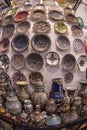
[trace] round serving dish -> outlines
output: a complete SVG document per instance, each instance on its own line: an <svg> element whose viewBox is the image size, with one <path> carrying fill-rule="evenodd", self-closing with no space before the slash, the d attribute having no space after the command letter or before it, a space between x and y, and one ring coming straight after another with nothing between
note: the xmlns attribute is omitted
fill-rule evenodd
<svg viewBox="0 0 87 130"><path fill-rule="evenodd" d="M55 66L59 64L60 60L60 56L59 55L57 52L55 52L51 51L53 52L48 52L46 56L46 63L51 66Z"/></svg>
<svg viewBox="0 0 87 130"><path fill-rule="evenodd" d="M76 60L74 56L71 54L67 54L63 57L62 61L62 65L64 70L69 71L75 68L76 64Z"/></svg>
<svg viewBox="0 0 87 130"><path fill-rule="evenodd" d="M69 72L65 74L64 79L64 80L67 84L72 82L73 80L73 73Z"/></svg>
<svg viewBox="0 0 87 130"><path fill-rule="evenodd" d="M51 41L50 37L44 34L37 34L33 36L31 42L31 46L32 44L33 49L39 52L43 52L49 49L51 45Z"/></svg>
<svg viewBox="0 0 87 130"><path fill-rule="evenodd" d="M34 22L33 28L33 32L38 33L49 33L51 30L50 24L48 22L44 21L39 21L35 23Z"/></svg>
<svg viewBox="0 0 87 130"><path fill-rule="evenodd" d="M8 38L12 36L14 32L15 28L14 24L9 24L5 26L3 26L2 31L2 38Z"/></svg>
<svg viewBox="0 0 87 130"><path fill-rule="evenodd" d="M62 22L56 22L54 25L54 27L55 31L61 34L63 34L67 33L67 26Z"/></svg>
<svg viewBox="0 0 87 130"><path fill-rule="evenodd" d="M59 49L63 51L65 51L69 49L70 47L70 40L68 39L69 38L63 35L61 35L57 38L56 43L56 44L58 48Z"/></svg>
<svg viewBox="0 0 87 130"><path fill-rule="evenodd" d="M19 70L23 69L23 68L25 65L25 59L23 55L18 53L14 54L11 58L11 64L12 68L16 69L14 70Z"/></svg>
<svg viewBox="0 0 87 130"><path fill-rule="evenodd" d="M84 51L84 44L82 40L80 39L75 39L73 42L73 47L76 52L81 53Z"/></svg>
<svg viewBox="0 0 87 130"><path fill-rule="evenodd" d="M10 42L8 38L5 38L1 40L0 43L0 52L4 52L8 50L9 50L9 48Z"/></svg>
<svg viewBox="0 0 87 130"><path fill-rule="evenodd" d="M31 72L29 75L29 79L30 83L33 83L31 84L36 85L38 81L39 81L43 82L44 78L42 74L39 72Z"/></svg>
<svg viewBox="0 0 87 130"><path fill-rule="evenodd" d="M4 68L2 69L7 70L9 68L10 62L9 57L5 54L0 54L0 68Z"/></svg>
<svg viewBox="0 0 87 130"><path fill-rule="evenodd" d="M59 20L63 20L64 18L63 14L62 13L62 12L56 10L53 10L49 11L48 15L50 19L58 21Z"/></svg>
<svg viewBox="0 0 87 130"><path fill-rule="evenodd" d="M30 26L30 23L27 21L23 21L19 23L18 23L16 28L17 32L21 33L25 33L29 30Z"/></svg>
<svg viewBox="0 0 87 130"><path fill-rule="evenodd" d="M66 16L68 14L75 14L75 12L72 8L68 7L65 7L64 10L64 15Z"/></svg>
<svg viewBox="0 0 87 130"><path fill-rule="evenodd" d="M27 80L26 77L22 72L18 71L16 72L12 75L12 81L15 85L17 83L15 82L22 81L26 81Z"/></svg>
<svg viewBox="0 0 87 130"><path fill-rule="evenodd" d="M77 25L72 25L71 29L72 33L73 36L80 37L83 35L83 32L81 28Z"/></svg>
<svg viewBox="0 0 87 130"><path fill-rule="evenodd" d="M17 52L21 52L27 49L29 45L29 39L27 35L23 34L18 34L14 36L11 42L11 46L13 50Z"/></svg>
<svg viewBox="0 0 87 130"><path fill-rule="evenodd" d="M46 14L44 10L37 9L37 10L32 11L30 18L30 19L34 21L45 20L46 18Z"/></svg>
<svg viewBox="0 0 87 130"><path fill-rule="evenodd" d="M67 24L68 23L72 25L77 24L78 20L77 22L77 19L74 14L67 14L66 17Z"/></svg>
<svg viewBox="0 0 87 130"><path fill-rule="evenodd" d="M28 12L26 11L22 11L18 12L13 18L13 21L16 22L20 22L26 20L28 17Z"/></svg>
<svg viewBox="0 0 87 130"><path fill-rule="evenodd" d="M36 71L40 70L43 66L44 62L42 56L40 54L34 53L29 53L31 54L27 55L26 60L26 64L27 68L31 70L32 71Z"/></svg>

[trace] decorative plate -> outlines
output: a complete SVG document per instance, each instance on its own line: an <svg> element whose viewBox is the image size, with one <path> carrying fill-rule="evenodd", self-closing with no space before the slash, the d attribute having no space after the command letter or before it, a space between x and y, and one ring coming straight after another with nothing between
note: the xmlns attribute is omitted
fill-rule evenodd
<svg viewBox="0 0 87 130"><path fill-rule="evenodd" d="M0 68L4 68L2 69L7 70L9 68L10 62L9 57L5 54L0 54Z"/></svg>
<svg viewBox="0 0 87 130"><path fill-rule="evenodd" d="M31 84L36 85L38 81L42 81L43 83L44 78L42 74L39 72L31 72L29 75L29 79L30 83L33 83Z"/></svg>
<svg viewBox="0 0 87 130"><path fill-rule="evenodd" d="M76 52L81 53L84 51L84 44L82 40L80 39L75 39L73 42L73 47Z"/></svg>
<svg viewBox="0 0 87 130"><path fill-rule="evenodd" d="M18 53L17 53L13 55L11 59L11 64L12 68L16 69L14 70L19 70L23 68L25 64L25 59L23 55Z"/></svg>
<svg viewBox="0 0 87 130"><path fill-rule="evenodd" d="M32 12L30 18L30 19L35 21L44 20L46 19L46 15L44 10L35 10L33 11Z"/></svg>
<svg viewBox="0 0 87 130"><path fill-rule="evenodd" d="M2 26L6 26L10 23L11 25L13 21L12 18L12 16L7 16L3 18L2 22Z"/></svg>
<svg viewBox="0 0 87 130"><path fill-rule="evenodd" d="M67 54L63 57L62 61L62 65L64 70L69 71L75 68L76 64L76 60L74 56L71 54Z"/></svg>
<svg viewBox="0 0 87 130"><path fill-rule="evenodd" d="M63 34L67 32L67 26L62 22L57 22L54 24L54 28L56 32Z"/></svg>
<svg viewBox="0 0 87 130"><path fill-rule="evenodd" d="M21 33L25 33L29 30L30 26L30 23L28 21L24 21L20 23L19 22L16 28L17 32Z"/></svg>
<svg viewBox="0 0 87 130"><path fill-rule="evenodd" d="M65 74L64 79L64 80L67 84L72 82L73 80L73 73L69 72Z"/></svg>
<svg viewBox="0 0 87 130"><path fill-rule="evenodd" d="M27 80L26 77L22 72L18 71L14 73L12 77L12 81L15 85L17 83L15 82L22 81L26 81Z"/></svg>
<svg viewBox="0 0 87 130"><path fill-rule="evenodd" d="M0 43L0 52L4 52L8 50L9 48L10 43L9 39L5 38L1 40Z"/></svg>
<svg viewBox="0 0 87 130"><path fill-rule="evenodd" d="M83 32L81 28L77 25L73 25L71 28L71 29L73 36L80 37L83 35Z"/></svg>
<svg viewBox="0 0 87 130"><path fill-rule="evenodd" d="M56 43L57 47L61 50L64 51L68 50L70 47L70 40L68 39L69 38L63 35L61 35L57 38Z"/></svg>
<svg viewBox="0 0 87 130"><path fill-rule="evenodd" d="M38 33L47 33L51 31L50 24L48 22L44 21L40 21L36 22L33 26L33 32Z"/></svg>
<svg viewBox="0 0 87 130"><path fill-rule="evenodd" d="M16 22L20 22L27 19L28 17L28 12L26 11L22 11L20 12L19 12L15 15L13 19L15 23Z"/></svg>
<svg viewBox="0 0 87 130"><path fill-rule="evenodd" d="M29 39L27 35L23 34L18 34L14 36L11 43L12 49L17 52L21 52L27 49L29 45Z"/></svg>
<svg viewBox="0 0 87 130"><path fill-rule="evenodd" d="M58 53L54 52L48 52L48 54L46 56L46 60L47 64L51 66L55 66L55 65L59 64L60 60L60 57Z"/></svg>
<svg viewBox="0 0 87 130"><path fill-rule="evenodd" d="M33 71L37 71L41 69L42 68L44 63L43 59L41 55L36 53L30 53L26 58L26 62L27 68L28 68Z"/></svg>
<svg viewBox="0 0 87 130"><path fill-rule="evenodd" d="M73 24L77 24L77 22L78 22L76 17L74 16L76 15L71 14L67 14L66 17L66 21L70 24L75 25Z"/></svg>
<svg viewBox="0 0 87 130"><path fill-rule="evenodd" d="M62 12L56 10L53 10L49 11L48 15L50 16L48 17L54 20L58 20L56 21L60 20L63 20L64 18L63 14L62 13Z"/></svg>
<svg viewBox="0 0 87 130"><path fill-rule="evenodd" d="M38 34L34 35L31 41L31 44L32 46L36 51L43 52L49 49L51 45L51 41L50 37L44 34Z"/></svg>
<svg viewBox="0 0 87 130"><path fill-rule="evenodd" d="M80 71L85 71L87 67L87 59L86 55L80 55L77 60L77 64Z"/></svg>
<svg viewBox="0 0 87 130"><path fill-rule="evenodd" d="M72 8L68 7L65 7L64 10L64 14L66 15L71 14L75 14L75 12Z"/></svg>
<svg viewBox="0 0 87 130"><path fill-rule="evenodd" d="M8 38L12 36L14 32L15 28L14 24L8 24L8 25L3 27L2 30L2 38Z"/></svg>

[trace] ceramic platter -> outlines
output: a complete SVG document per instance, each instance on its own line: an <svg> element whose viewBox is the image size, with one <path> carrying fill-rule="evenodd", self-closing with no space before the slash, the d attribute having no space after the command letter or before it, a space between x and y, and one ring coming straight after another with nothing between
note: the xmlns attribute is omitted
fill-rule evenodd
<svg viewBox="0 0 87 130"><path fill-rule="evenodd" d="M51 18L53 20L58 20L56 21L60 20L63 20L64 18L63 14L62 13L62 12L55 10L51 10L50 12L49 10L48 16L49 14L49 18Z"/></svg>
<svg viewBox="0 0 87 130"><path fill-rule="evenodd" d="M12 36L14 32L15 28L14 24L8 24L7 26L3 26L2 31L2 38L8 38Z"/></svg>
<svg viewBox="0 0 87 130"><path fill-rule="evenodd" d="M41 69L42 68L44 63L43 59L41 55L36 53L30 53L26 58L26 62L27 68L28 68L33 71L37 71Z"/></svg>
<svg viewBox="0 0 87 130"><path fill-rule="evenodd" d="M77 24L77 17L76 19L75 15L71 14L67 14L66 17L66 19L67 23L72 24L72 25Z"/></svg>
<svg viewBox="0 0 87 130"><path fill-rule="evenodd" d="M39 52L43 52L49 49L51 45L51 41L50 37L44 34L37 34L35 35L34 35L31 41L32 46L34 49L35 50Z"/></svg>
<svg viewBox="0 0 87 130"><path fill-rule="evenodd" d="M51 31L50 24L48 22L44 21L39 21L35 23L34 22L33 28L33 32L38 33L49 33Z"/></svg>
<svg viewBox="0 0 87 130"><path fill-rule="evenodd" d="M23 68L25 64L25 59L23 55L18 53L17 53L13 55L11 59L11 64L12 68L16 69L14 70L19 70Z"/></svg>
<svg viewBox="0 0 87 130"><path fill-rule="evenodd" d="M62 22L56 22L54 25L54 27L55 31L61 34L63 34L67 33L67 26Z"/></svg>
<svg viewBox="0 0 87 130"><path fill-rule="evenodd" d="M0 54L0 68L4 68L2 69L7 70L9 68L10 62L9 57L5 54Z"/></svg>
<svg viewBox="0 0 87 130"><path fill-rule="evenodd" d="M73 73L69 72L65 74L64 79L64 80L67 84L72 82L73 80Z"/></svg>
<svg viewBox="0 0 87 130"><path fill-rule="evenodd" d="M76 52L81 53L84 51L84 44L82 40L80 39L75 39L73 42L73 47Z"/></svg>
<svg viewBox="0 0 87 130"><path fill-rule="evenodd" d="M56 44L58 48L59 49L63 51L65 51L69 49L70 47L70 41L66 36L62 35L61 35L57 38L56 43Z"/></svg>
<svg viewBox="0 0 87 130"><path fill-rule="evenodd" d="M26 77L22 72L18 71L16 72L12 75L12 81L15 85L17 83L15 82L22 81L26 81L27 80Z"/></svg>
<svg viewBox="0 0 87 130"><path fill-rule="evenodd" d="M44 78L42 74L39 72L31 72L29 75L29 79L30 83L33 83L31 84L36 85L38 81L41 82L39 81L43 82Z"/></svg>
<svg viewBox="0 0 87 130"><path fill-rule="evenodd" d="M60 61L60 57L58 53L54 52L48 52L48 54L46 56L46 63L51 66L53 66L58 65Z"/></svg>
<svg viewBox="0 0 87 130"><path fill-rule="evenodd" d="M71 54L67 54L63 57L62 61L62 65L64 70L69 71L75 68L76 64L76 60L74 56Z"/></svg>
<svg viewBox="0 0 87 130"><path fill-rule="evenodd" d="M29 39L27 35L23 34L18 34L14 36L11 42L11 46L13 50L17 52L21 52L27 49L29 45Z"/></svg>
<svg viewBox="0 0 87 130"><path fill-rule="evenodd" d="M72 35L76 37L81 37L83 34L83 32L81 28L77 25L74 25L71 27Z"/></svg>
<svg viewBox="0 0 87 130"><path fill-rule="evenodd" d="M28 12L26 11L20 11L22 12L18 12L13 18L13 21L16 22L20 22L26 20L28 17Z"/></svg>
<svg viewBox="0 0 87 130"><path fill-rule="evenodd" d="M29 30L30 26L30 23L28 21L25 21L18 23L16 28L17 32L21 33L25 33Z"/></svg>
<svg viewBox="0 0 87 130"><path fill-rule="evenodd" d="M1 40L0 43L0 52L4 52L8 50L9 50L9 48L10 42L8 38L5 38Z"/></svg>

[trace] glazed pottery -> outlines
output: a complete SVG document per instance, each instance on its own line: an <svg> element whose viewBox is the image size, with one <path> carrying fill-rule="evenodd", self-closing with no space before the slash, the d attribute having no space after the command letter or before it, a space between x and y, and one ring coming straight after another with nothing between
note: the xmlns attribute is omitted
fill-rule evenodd
<svg viewBox="0 0 87 130"><path fill-rule="evenodd" d="M24 111L21 113L21 121L27 123L30 121L30 118L28 114Z"/></svg>
<svg viewBox="0 0 87 130"><path fill-rule="evenodd" d="M60 48L61 51L65 51L69 49L70 47L70 40L68 39L69 38L63 35L61 35L57 38L56 43L56 44L59 50Z"/></svg>
<svg viewBox="0 0 87 130"><path fill-rule="evenodd" d="M29 53L31 54L27 55L26 60L26 64L27 68L28 68L33 71L37 71L41 69L43 67L43 63L44 63L43 59L41 55L37 53Z"/></svg>
<svg viewBox="0 0 87 130"><path fill-rule="evenodd" d="M33 36L31 42L31 46L32 44L33 49L39 52L43 52L48 50L49 49L51 45L51 41L50 37L44 34L37 34Z"/></svg>
<svg viewBox="0 0 87 130"><path fill-rule="evenodd" d="M76 60L74 56L71 54L67 54L63 57L62 61L62 65L64 70L69 71L75 68L76 64Z"/></svg>
<svg viewBox="0 0 87 130"><path fill-rule="evenodd" d="M48 52L46 56L46 63L51 66L53 66L58 65L60 61L60 57L58 53L56 52Z"/></svg>
<svg viewBox="0 0 87 130"><path fill-rule="evenodd" d="M11 46L13 50L17 52L21 52L27 49L29 45L29 39L27 35L20 33L22 34L18 34L14 36L11 42Z"/></svg>
<svg viewBox="0 0 87 130"><path fill-rule="evenodd" d="M75 12L72 8L68 7L65 7L64 10L64 15L66 16L68 14L75 14Z"/></svg>
<svg viewBox="0 0 87 130"><path fill-rule="evenodd" d="M31 100L25 100L24 103L24 110L25 110L27 114L31 114L33 111L33 105Z"/></svg>
<svg viewBox="0 0 87 130"><path fill-rule="evenodd" d="M75 15L71 14L67 14L66 17L67 24L68 23L72 25L77 24L77 17L76 19Z"/></svg>
<svg viewBox="0 0 87 130"><path fill-rule="evenodd" d="M21 113L22 107L16 96L15 96L13 92L8 92L8 94L6 98L6 107L11 114L14 115L19 115Z"/></svg>
<svg viewBox="0 0 87 130"><path fill-rule="evenodd" d="M10 42L8 38L5 38L1 40L0 43L0 52L4 52L8 50L9 50L9 48Z"/></svg>
<svg viewBox="0 0 87 130"><path fill-rule="evenodd" d="M75 39L73 42L73 47L76 52L81 53L84 51L84 44L82 40L80 39Z"/></svg>
<svg viewBox="0 0 87 130"><path fill-rule="evenodd" d="M74 73L68 72L64 75L64 80L66 84L67 82L67 84L72 82L74 77L73 74Z"/></svg>
<svg viewBox="0 0 87 130"><path fill-rule="evenodd" d="M72 33L73 36L76 37L81 37L83 35L83 31L82 30L78 25L72 25L71 29Z"/></svg>

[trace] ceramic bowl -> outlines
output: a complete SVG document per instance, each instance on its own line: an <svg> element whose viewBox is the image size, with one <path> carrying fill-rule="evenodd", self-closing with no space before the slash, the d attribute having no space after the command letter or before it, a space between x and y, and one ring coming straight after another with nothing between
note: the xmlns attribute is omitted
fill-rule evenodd
<svg viewBox="0 0 87 130"><path fill-rule="evenodd" d="M23 55L18 53L14 54L11 58L11 64L12 68L14 68L16 70L21 70L25 65L25 59Z"/></svg>
<svg viewBox="0 0 87 130"><path fill-rule="evenodd" d="M2 30L2 38L8 38L12 36L14 32L15 28L14 24L8 24L8 25L3 27Z"/></svg>
<svg viewBox="0 0 87 130"><path fill-rule="evenodd" d="M65 7L64 10L64 14L65 16L69 14L75 14L75 12L72 8L68 7Z"/></svg>
<svg viewBox="0 0 87 130"><path fill-rule="evenodd" d="M55 66L59 64L60 60L60 57L58 53L54 52L48 52L48 54L46 56L46 63L51 66Z"/></svg>
<svg viewBox="0 0 87 130"><path fill-rule="evenodd" d="M28 21L25 21L18 23L16 28L17 32L21 33L25 33L29 30L30 26L30 23Z"/></svg>
<svg viewBox="0 0 87 130"><path fill-rule="evenodd" d="M23 34L18 34L14 36L11 42L11 46L13 50L17 52L21 52L27 49L29 45L29 39L27 35Z"/></svg>
<svg viewBox="0 0 87 130"><path fill-rule="evenodd" d="M67 83L71 83L73 80L73 73L69 72L67 73L66 73L64 77L64 81Z"/></svg>
<svg viewBox="0 0 87 130"><path fill-rule="evenodd" d="M42 74L39 72L31 72L29 75L29 79L30 83L33 83L31 84L36 85L38 81L42 81L43 83L44 78Z"/></svg>
<svg viewBox="0 0 87 130"><path fill-rule="evenodd" d="M8 50L9 50L9 48L10 42L8 38L5 38L1 40L0 43L0 52L4 52Z"/></svg>
<svg viewBox="0 0 87 130"><path fill-rule="evenodd" d="M70 47L70 40L68 39L69 38L63 35L61 35L57 38L56 43L56 44L58 48L59 49L63 51L65 51L69 49Z"/></svg>
<svg viewBox="0 0 87 130"><path fill-rule="evenodd" d="M28 12L26 11L22 11L18 12L13 18L13 21L16 22L20 22L26 20L28 17Z"/></svg>
<svg viewBox="0 0 87 130"><path fill-rule="evenodd" d="M53 126L61 124L61 118L60 117L56 115L51 115L53 116L48 116L45 120L45 124L49 126Z"/></svg>
<svg viewBox="0 0 87 130"><path fill-rule="evenodd" d="M10 23L11 25L13 23L12 16L7 16L3 18L2 22L2 26L6 26Z"/></svg>
<svg viewBox="0 0 87 130"><path fill-rule="evenodd" d="M50 37L44 34L37 34L33 36L31 42L31 46L32 44L33 49L39 52L43 52L49 49L51 45L51 41Z"/></svg>
<svg viewBox="0 0 87 130"><path fill-rule="evenodd" d="M75 68L76 64L76 60L74 56L71 54L67 54L63 57L62 61L62 65L64 70L69 71Z"/></svg>
<svg viewBox="0 0 87 130"><path fill-rule="evenodd" d="M87 60L86 55L80 55L77 60L77 64L80 71L85 71L87 67Z"/></svg>
<svg viewBox="0 0 87 130"><path fill-rule="evenodd" d="M66 17L67 24L68 23L72 25L77 24L77 19L74 14L67 14Z"/></svg>
<svg viewBox="0 0 87 130"><path fill-rule="evenodd" d="M10 62L9 57L5 54L0 54L0 68L4 68L2 69L7 70L9 68Z"/></svg>
<svg viewBox="0 0 87 130"><path fill-rule="evenodd" d="M33 28L33 32L38 33L49 33L51 31L50 24L48 22L44 21L39 21L35 23L34 22Z"/></svg>
<svg viewBox="0 0 87 130"><path fill-rule="evenodd" d="M56 22L54 25L54 27L55 31L61 34L63 34L67 33L67 26L62 22Z"/></svg>
<svg viewBox="0 0 87 130"><path fill-rule="evenodd" d="M18 71L16 72L12 75L12 81L15 85L17 83L15 82L22 81L26 81L27 80L26 77L22 72Z"/></svg>
<svg viewBox="0 0 87 130"><path fill-rule="evenodd" d="M41 55L36 53L30 53L26 58L26 62L27 68L28 68L33 71L37 71L41 69L43 67L43 63L44 63L43 59Z"/></svg>
<svg viewBox="0 0 87 130"><path fill-rule="evenodd" d="M53 20L60 21L58 20L63 20L64 18L63 14L62 13L62 12L55 10L51 10L51 12L50 10L48 14L49 18L51 18Z"/></svg>
<svg viewBox="0 0 87 130"><path fill-rule="evenodd" d="M72 35L76 37L81 37L83 34L83 32L81 28L77 25L74 25L71 27Z"/></svg>
<svg viewBox="0 0 87 130"><path fill-rule="evenodd" d="M73 47L76 52L80 53L84 52L84 44L82 40L80 39L75 39L73 42Z"/></svg>

